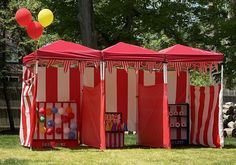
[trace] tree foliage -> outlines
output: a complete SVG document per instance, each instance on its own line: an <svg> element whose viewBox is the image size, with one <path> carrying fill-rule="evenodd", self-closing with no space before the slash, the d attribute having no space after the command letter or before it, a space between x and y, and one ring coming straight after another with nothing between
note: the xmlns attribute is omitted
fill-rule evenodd
<svg viewBox="0 0 236 165"><path fill-rule="evenodd" d="M91 0L93 8L95 32L97 40L97 46L101 49L121 41L140 45L157 50L165 48L176 43L183 44L208 50L218 51L225 54L225 77L227 80L227 86L231 86L235 83L236 69L235 61L236 59L236 16L236 5L235 0L211 0L207 1L199 0L112 0ZM75 42L81 42L81 32L79 18L79 0L73 0L58 1L48 0L30 0L25 1L15 0L8 0L8 8L1 8L0 13L5 15L5 17L0 17L1 30L3 26L9 35L0 41L7 40L9 47L8 51L9 53L8 57L10 58L14 55L26 55L35 49L34 44L27 36L24 29L18 27L14 19L14 15L17 9L21 7L26 7L31 10L35 19L39 11L43 8L50 8L53 12L55 16L55 20L52 25L45 29L44 35L39 42L39 47L58 39L63 39Z"/></svg>

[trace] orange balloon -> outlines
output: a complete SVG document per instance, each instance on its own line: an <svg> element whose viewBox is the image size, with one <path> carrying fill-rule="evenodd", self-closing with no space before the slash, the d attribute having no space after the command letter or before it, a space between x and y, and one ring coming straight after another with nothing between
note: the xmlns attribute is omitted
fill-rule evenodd
<svg viewBox="0 0 236 165"><path fill-rule="evenodd" d="M69 105L66 109L66 112L69 113L67 114L72 113L72 109Z"/></svg>
<svg viewBox="0 0 236 165"><path fill-rule="evenodd" d="M47 108L46 111L46 115L49 116L52 114L52 109L51 108Z"/></svg>

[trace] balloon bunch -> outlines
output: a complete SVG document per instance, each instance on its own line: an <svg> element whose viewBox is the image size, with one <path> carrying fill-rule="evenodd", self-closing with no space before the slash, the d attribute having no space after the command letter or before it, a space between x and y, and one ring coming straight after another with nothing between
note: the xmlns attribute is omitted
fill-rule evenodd
<svg viewBox="0 0 236 165"><path fill-rule="evenodd" d="M17 12L16 11L15 18L18 24L23 27L26 28L26 31L29 37L34 40L38 40L41 36L43 33L43 29L48 26L53 22L53 18L54 18L52 11L48 9L44 9L39 12L38 17L38 22L32 20L32 15L30 11L28 9L24 8L20 8Z"/></svg>
<svg viewBox="0 0 236 165"><path fill-rule="evenodd" d="M67 135L69 139L74 139L76 138L76 134L75 133L77 130L77 126L76 122L72 122L71 121L75 116L71 107L69 105L67 108L63 108L63 107L58 108L54 106L55 107L45 109L44 107L41 107L38 112L39 114L39 121L41 124L39 130L40 133L43 134L47 133L46 134L50 135L54 134L54 130L56 134L63 134L63 133ZM47 120L46 124L47 126L46 128L44 125L46 116L52 116L50 115L55 114L55 117L53 121L53 119ZM64 129L63 129L60 127L62 123L68 123L71 122L70 127L64 127ZM56 129L55 127L56 125Z"/></svg>

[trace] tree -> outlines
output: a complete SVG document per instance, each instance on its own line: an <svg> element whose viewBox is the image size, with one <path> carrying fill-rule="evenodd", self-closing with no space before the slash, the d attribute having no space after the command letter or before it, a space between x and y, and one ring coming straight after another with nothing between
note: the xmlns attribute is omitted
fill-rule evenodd
<svg viewBox="0 0 236 165"><path fill-rule="evenodd" d="M7 30L3 22L1 24L1 38L0 51L1 49L0 58L0 72L1 74L0 79L2 83L3 87L4 98L6 103L7 112L9 120L10 126L10 128L13 132L15 129L13 117L10 106L10 102L9 98L7 94L7 90L6 73L6 68L5 64L6 64L7 45L6 41L7 35ZM1 8L7 8L9 2L6 0L5 0L0 3ZM1 14L3 19L6 19L6 15L2 13Z"/></svg>
<svg viewBox="0 0 236 165"><path fill-rule="evenodd" d="M88 0L84 1L85 0L79 0L79 19L80 25L82 44L93 48L97 48L96 32L95 29L94 25L93 10L93 2L92 0Z"/></svg>

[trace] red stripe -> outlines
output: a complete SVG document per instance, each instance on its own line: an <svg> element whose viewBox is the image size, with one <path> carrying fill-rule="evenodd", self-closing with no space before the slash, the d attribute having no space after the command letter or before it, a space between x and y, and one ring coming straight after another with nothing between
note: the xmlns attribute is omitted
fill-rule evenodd
<svg viewBox="0 0 236 165"><path fill-rule="evenodd" d="M144 85L144 71L143 70L139 70L138 75L138 84L143 85Z"/></svg>
<svg viewBox="0 0 236 165"><path fill-rule="evenodd" d="M160 84L164 82L163 77L163 72L155 72L155 84Z"/></svg>
<svg viewBox="0 0 236 165"><path fill-rule="evenodd" d="M32 86L31 90L32 96L31 95L32 99L32 102L30 102L30 124L31 126L29 138L29 142L28 146L31 146L34 136L35 130L36 123L35 125L36 119L36 111L35 113L36 105L36 94L37 90L36 92L37 87L36 89L37 83L37 77L36 75L32 81ZM30 75L33 76L33 73Z"/></svg>
<svg viewBox="0 0 236 165"><path fill-rule="evenodd" d="M94 87L98 85L100 82L100 68L98 67L96 68L94 68Z"/></svg>
<svg viewBox="0 0 236 165"><path fill-rule="evenodd" d="M181 75L177 76L177 80L176 95L176 101L177 105L179 103L185 103L186 101L186 86L187 72L180 72L180 74Z"/></svg>
<svg viewBox="0 0 236 165"><path fill-rule="evenodd" d="M80 73L78 68L71 68L70 71L70 101L80 101Z"/></svg>
<svg viewBox="0 0 236 165"><path fill-rule="evenodd" d="M215 97L217 97L216 108L214 114L213 130L213 143L216 147L220 147L220 143L219 130L219 105L218 107L219 103L219 96L220 88L219 86L218 91L216 91L216 93Z"/></svg>
<svg viewBox="0 0 236 165"><path fill-rule="evenodd" d="M200 87L200 99L198 113L198 124L196 138L196 143L199 144L200 144L200 130L202 126L203 113L205 100L205 87Z"/></svg>
<svg viewBox="0 0 236 165"><path fill-rule="evenodd" d="M193 141L194 131L195 117L195 88L194 86L190 86L191 100L191 110L190 108L191 114L191 125L190 138L190 142L192 145Z"/></svg>
<svg viewBox="0 0 236 165"><path fill-rule="evenodd" d="M79 68L70 68L70 101L75 101L77 103L76 106L77 116L76 114L77 120L77 130L80 134L80 138L81 136L81 123L82 121L80 117L81 116L80 107L80 73Z"/></svg>
<svg viewBox="0 0 236 165"><path fill-rule="evenodd" d="M127 123L128 113L128 74L125 70L121 69L117 69L117 112L121 112L122 114L122 116L123 122Z"/></svg>
<svg viewBox="0 0 236 165"><path fill-rule="evenodd" d="M55 125L53 128L53 140L55 140L55 136L56 132L55 129ZM53 113L53 121L55 121L55 113ZM54 102L52 107L55 107L55 103ZM50 106L50 108L51 108L51 107Z"/></svg>
<svg viewBox="0 0 236 165"><path fill-rule="evenodd" d="M209 145L208 140L209 123L210 123L212 108L213 108L214 92L214 86L210 86L209 89L210 87L210 94L209 92L210 96L209 105L207 117L205 124L204 130L204 134L203 141L204 139L204 144L208 146Z"/></svg>
<svg viewBox="0 0 236 165"><path fill-rule="evenodd" d="M58 76L57 72L57 68L47 68L46 71L46 98L47 102L57 102L58 90L58 82L57 84L58 79L57 78Z"/></svg>
<svg viewBox="0 0 236 165"><path fill-rule="evenodd" d="M177 139L181 139L181 121L181 117L177 117L177 123L179 123L180 124L180 128L178 128L176 132L177 132ZM181 110L181 106L177 106L177 109L178 115Z"/></svg>

